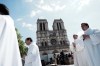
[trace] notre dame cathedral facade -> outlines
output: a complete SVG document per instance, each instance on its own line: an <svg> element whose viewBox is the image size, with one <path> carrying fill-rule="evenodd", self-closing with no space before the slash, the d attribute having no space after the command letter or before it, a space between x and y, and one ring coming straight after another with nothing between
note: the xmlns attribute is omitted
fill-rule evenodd
<svg viewBox="0 0 100 66"><path fill-rule="evenodd" d="M53 25L52 26L53 30L49 30L48 25L48 21L45 19L37 19L37 32L36 30L37 38L37 44L39 47L40 53L42 58L43 55L53 54L56 53L60 53L63 49L64 52L68 52L69 50L69 39L68 41L67 33L65 28L64 23L62 19L54 19ZM43 61L43 58L42 59Z"/></svg>

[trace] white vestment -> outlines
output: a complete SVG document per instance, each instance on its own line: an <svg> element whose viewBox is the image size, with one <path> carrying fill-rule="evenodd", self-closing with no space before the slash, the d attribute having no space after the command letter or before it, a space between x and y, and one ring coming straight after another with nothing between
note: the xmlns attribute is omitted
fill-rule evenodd
<svg viewBox="0 0 100 66"><path fill-rule="evenodd" d="M0 15L0 66L22 66L21 58L20 55L19 48L18 44L17 37L14 25L14 22L12 18L8 15Z"/></svg>
<svg viewBox="0 0 100 66"><path fill-rule="evenodd" d="M76 48L73 48L74 56L74 65L77 66L94 66L94 65L91 60L87 50L84 43L83 37L81 36L82 37L78 37L78 39L74 40L74 44L76 45Z"/></svg>
<svg viewBox="0 0 100 66"><path fill-rule="evenodd" d="M36 44L30 44L29 47L27 55L25 58L25 66L42 66L41 63L40 55L38 47Z"/></svg>
<svg viewBox="0 0 100 66"><path fill-rule="evenodd" d="M94 28L94 30L89 28L90 29L88 29L84 32L85 34L90 36L90 38L84 40L84 43L89 56L91 61L92 61L93 65L94 66L100 66L100 31L99 30L95 30Z"/></svg>
<svg viewBox="0 0 100 66"><path fill-rule="evenodd" d="M77 66L91 66L91 63L89 62L91 62L88 55L87 54L85 47L83 43L83 42L82 38L78 38L80 39L77 39L73 42L76 44L76 48L74 48L75 52L74 50L74 65Z"/></svg>

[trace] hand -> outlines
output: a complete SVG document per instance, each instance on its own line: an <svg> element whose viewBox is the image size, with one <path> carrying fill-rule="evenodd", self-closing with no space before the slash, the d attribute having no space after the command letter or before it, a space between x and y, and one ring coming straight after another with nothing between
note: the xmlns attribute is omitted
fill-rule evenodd
<svg viewBox="0 0 100 66"><path fill-rule="evenodd" d="M83 40L90 38L90 36L85 34L83 36Z"/></svg>
<svg viewBox="0 0 100 66"><path fill-rule="evenodd" d="M76 44L74 42L72 43L74 48L76 48Z"/></svg>

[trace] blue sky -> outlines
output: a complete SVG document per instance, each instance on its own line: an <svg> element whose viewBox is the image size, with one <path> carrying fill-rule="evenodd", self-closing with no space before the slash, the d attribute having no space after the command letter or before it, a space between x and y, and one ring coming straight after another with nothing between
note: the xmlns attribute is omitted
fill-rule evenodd
<svg viewBox="0 0 100 66"><path fill-rule="evenodd" d="M49 29L52 30L52 28L53 20L56 19L62 18L64 22L66 30L67 30L67 34L70 42L72 42L73 41L72 36L73 34L77 33L82 30L81 29L80 25L82 22L86 22L89 23L89 24L91 28L95 28L100 29L100 22L99 24L100 18L100 0L0 0L0 3L3 3L4 4L9 8L11 17L14 19L15 23L15 27L18 28L19 31L23 37L22 39L24 40L27 37L32 37L34 42L36 42L36 22L38 18L44 18L48 20L49 25Z"/></svg>

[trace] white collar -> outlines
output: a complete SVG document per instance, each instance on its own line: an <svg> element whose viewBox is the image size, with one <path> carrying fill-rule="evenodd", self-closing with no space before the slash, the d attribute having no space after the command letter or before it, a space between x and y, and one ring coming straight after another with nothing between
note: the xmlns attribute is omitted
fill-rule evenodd
<svg viewBox="0 0 100 66"><path fill-rule="evenodd" d="M88 35L89 35L93 33L93 30L90 28L89 28L85 31L83 32Z"/></svg>

